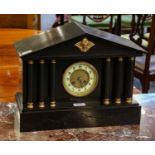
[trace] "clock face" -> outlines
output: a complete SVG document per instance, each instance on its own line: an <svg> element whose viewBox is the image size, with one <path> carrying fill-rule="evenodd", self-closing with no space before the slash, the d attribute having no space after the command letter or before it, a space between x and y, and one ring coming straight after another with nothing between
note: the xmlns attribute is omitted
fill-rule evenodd
<svg viewBox="0 0 155 155"><path fill-rule="evenodd" d="M98 73L94 66L86 62L78 62L69 66L65 71L63 75L63 84L64 88L69 94L73 96L80 97L86 96L93 92L95 89L98 83Z"/></svg>

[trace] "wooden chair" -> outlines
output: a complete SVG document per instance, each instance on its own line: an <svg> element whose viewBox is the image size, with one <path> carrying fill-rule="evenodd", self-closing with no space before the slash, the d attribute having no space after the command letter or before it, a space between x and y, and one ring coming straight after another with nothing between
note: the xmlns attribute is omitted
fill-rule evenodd
<svg viewBox="0 0 155 155"><path fill-rule="evenodd" d="M68 14L56 14L56 20L52 27L56 27L62 25L63 25L69 21L69 19L70 15Z"/></svg>
<svg viewBox="0 0 155 155"><path fill-rule="evenodd" d="M21 67L19 59L16 53L16 51L14 47L14 42L23 39L32 35L40 32L34 29L39 29L40 25L39 21L40 19L40 15L34 14L1 14L0 17L0 102L14 102L15 100L15 93L21 90L21 78L20 80L21 74Z"/></svg>
<svg viewBox="0 0 155 155"><path fill-rule="evenodd" d="M15 94L20 91L21 91L21 61L20 61L18 56L17 55L16 50L14 47L14 42L39 33L41 32L37 30L25 29L18 29L12 28L14 29L8 28L10 29L0 28L0 102L14 102L15 100Z"/></svg>
<svg viewBox="0 0 155 155"><path fill-rule="evenodd" d="M63 14L56 14L56 19L57 17L55 24L54 23L53 27L57 27L57 26L65 24L66 22L73 21L81 23L85 25L92 26L90 27L95 27L99 29L111 32L116 34L119 35L120 31L119 29L124 30L121 32L127 31L125 30L131 28L132 15L120 15L112 14L114 15L106 14L73 14L69 15ZM121 19L120 24L119 22L119 16Z"/></svg>
<svg viewBox="0 0 155 155"><path fill-rule="evenodd" d="M110 31L108 32L113 32L114 25L115 19L114 20L113 15L107 14L80 14L78 15L71 15L70 17L70 21L74 21L77 22L93 27L97 28L101 30Z"/></svg>
<svg viewBox="0 0 155 155"><path fill-rule="evenodd" d="M146 55L142 56L136 58L135 65L135 77L139 79L142 85L142 91L143 93L147 93L149 89L150 85L150 81L155 81L155 58L154 47L155 29L155 15L149 16L151 15L134 15L133 17L132 26L132 30L130 34L130 35L122 36L129 39L136 43L142 47L147 51ZM152 20L150 27L148 24L146 27L147 20L150 20L151 17L151 22ZM144 34L146 33L144 32L148 30L144 30L147 29L149 29L149 33ZM137 21L135 21L135 17L137 16Z"/></svg>
<svg viewBox="0 0 155 155"><path fill-rule="evenodd" d="M132 14L128 15L127 14L121 15L123 14L118 14L114 16L115 18L115 19L114 34L119 35L129 33L131 30Z"/></svg>
<svg viewBox="0 0 155 155"><path fill-rule="evenodd" d="M0 14L0 28L13 28L28 29L40 29L40 15L36 14Z"/></svg>

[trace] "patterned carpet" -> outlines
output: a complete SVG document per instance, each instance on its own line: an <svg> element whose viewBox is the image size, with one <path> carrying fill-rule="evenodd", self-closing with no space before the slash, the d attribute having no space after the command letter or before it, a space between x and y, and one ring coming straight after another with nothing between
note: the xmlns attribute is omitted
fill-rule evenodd
<svg viewBox="0 0 155 155"><path fill-rule="evenodd" d="M134 81L134 86L137 86L135 87L141 90L141 84L139 80L135 78ZM150 88L149 93L155 93L155 82L151 82L150 84Z"/></svg>

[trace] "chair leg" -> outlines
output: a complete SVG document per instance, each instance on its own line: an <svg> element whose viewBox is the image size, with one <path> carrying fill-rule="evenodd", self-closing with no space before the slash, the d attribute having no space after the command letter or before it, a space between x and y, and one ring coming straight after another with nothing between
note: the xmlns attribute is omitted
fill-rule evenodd
<svg viewBox="0 0 155 155"><path fill-rule="evenodd" d="M150 86L150 81L146 78L142 80L141 79L142 89L142 93L148 93Z"/></svg>

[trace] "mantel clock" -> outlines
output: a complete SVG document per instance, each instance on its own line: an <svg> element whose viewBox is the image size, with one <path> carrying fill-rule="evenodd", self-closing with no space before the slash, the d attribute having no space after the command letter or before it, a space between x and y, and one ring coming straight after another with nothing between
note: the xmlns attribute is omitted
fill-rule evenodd
<svg viewBox="0 0 155 155"><path fill-rule="evenodd" d="M69 23L62 26L22 40L15 43L16 50L22 60L23 80L23 90L19 93L16 96L18 108L15 114L15 123L20 131L26 131L45 130L56 129L103 126L112 125L139 124L140 120L140 114L141 108L138 103L133 103L132 99L132 95L134 71L135 57L141 55L146 52L140 47L130 41L109 33L92 28L86 26L78 23Z"/></svg>

